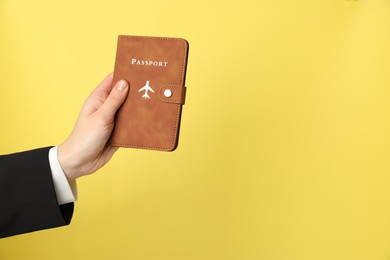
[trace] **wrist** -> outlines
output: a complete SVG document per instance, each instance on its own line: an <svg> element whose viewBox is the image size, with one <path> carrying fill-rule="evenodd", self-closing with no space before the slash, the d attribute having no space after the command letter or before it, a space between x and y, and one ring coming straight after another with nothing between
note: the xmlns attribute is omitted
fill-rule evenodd
<svg viewBox="0 0 390 260"><path fill-rule="evenodd" d="M58 146L58 160L63 171L68 181L74 181L77 179L78 175L78 171L79 167L78 168L77 158L71 151L71 149L67 149L66 144L62 144Z"/></svg>

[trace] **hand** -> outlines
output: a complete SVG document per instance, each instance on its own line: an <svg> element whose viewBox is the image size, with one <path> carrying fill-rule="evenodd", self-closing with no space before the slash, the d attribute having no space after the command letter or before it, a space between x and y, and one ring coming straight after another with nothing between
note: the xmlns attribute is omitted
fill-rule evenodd
<svg viewBox="0 0 390 260"><path fill-rule="evenodd" d="M111 73L102 81L90 95L85 102L81 110L73 130L70 135L62 144L58 146L58 159L63 170L66 176L70 181L82 176L93 173L106 164L114 154L118 148L108 145L107 142L110 136L114 126L114 120L116 112L126 99L128 90L128 83L124 80L119 80L112 89L113 74Z"/></svg>

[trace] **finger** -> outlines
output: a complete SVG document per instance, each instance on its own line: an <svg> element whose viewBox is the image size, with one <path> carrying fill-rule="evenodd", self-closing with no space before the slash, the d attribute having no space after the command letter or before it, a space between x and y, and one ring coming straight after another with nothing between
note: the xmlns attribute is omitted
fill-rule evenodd
<svg viewBox="0 0 390 260"><path fill-rule="evenodd" d="M99 113L107 120L113 120L114 116L116 112L123 103L125 100L127 96L128 88L129 87L127 81L123 80L121 80L117 82L107 98L99 109L98 112Z"/></svg>
<svg viewBox="0 0 390 260"><path fill-rule="evenodd" d="M115 147L109 146L107 145L104 149L100 155L97 159L96 163L94 163L94 166L86 173L89 174L90 174L96 171L108 163L111 159L119 147ZM85 175L84 173L83 175Z"/></svg>
<svg viewBox="0 0 390 260"><path fill-rule="evenodd" d="M119 148L120 147L114 147L113 146L109 147L106 151L106 155L107 161L109 161L115 153Z"/></svg>
<svg viewBox="0 0 390 260"><path fill-rule="evenodd" d="M88 97L84 103L82 108L80 112L80 116L87 115L89 115L97 111L105 101L110 93L112 89L112 87L113 73L109 73L103 80L93 91Z"/></svg>
<svg viewBox="0 0 390 260"><path fill-rule="evenodd" d="M99 98L103 98L105 100L106 98L110 93L113 87L113 74L112 72L106 76L103 80L93 91L90 95L90 97L93 97L93 99Z"/></svg>
<svg viewBox="0 0 390 260"><path fill-rule="evenodd" d="M111 92L112 88L113 72L112 72L106 76L103 80L95 89L95 91L103 91L107 93L108 95Z"/></svg>

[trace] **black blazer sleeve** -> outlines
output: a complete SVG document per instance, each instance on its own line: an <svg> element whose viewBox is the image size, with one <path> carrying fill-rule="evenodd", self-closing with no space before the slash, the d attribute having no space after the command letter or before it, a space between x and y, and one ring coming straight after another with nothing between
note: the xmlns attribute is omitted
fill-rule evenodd
<svg viewBox="0 0 390 260"><path fill-rule="evenodd" d="M47 147L34 150L18 153L0 156L0 238L28 232L66 225L70 223L73 213L73 203L66 204L59 206L57 200L53 184L48 157L48 152L51 147Z"/></svg>

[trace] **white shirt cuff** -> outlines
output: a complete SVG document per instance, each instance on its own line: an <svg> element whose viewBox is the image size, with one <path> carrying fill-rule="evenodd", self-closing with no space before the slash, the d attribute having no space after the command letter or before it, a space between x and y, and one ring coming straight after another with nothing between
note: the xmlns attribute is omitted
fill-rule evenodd
<svg viewBox="0 0 390 260"><path fill-rule="evenodd" d="M77 188L76 181L68 181L64 173L58 160L58 146L49 149L49 162L51 170L54 187L57 198L58 205L74 202L77 200Z"/></svg>

